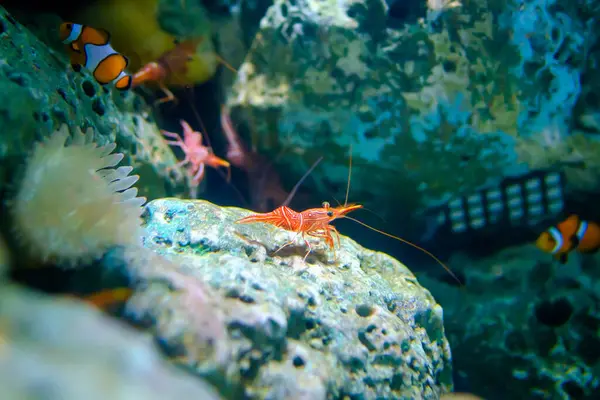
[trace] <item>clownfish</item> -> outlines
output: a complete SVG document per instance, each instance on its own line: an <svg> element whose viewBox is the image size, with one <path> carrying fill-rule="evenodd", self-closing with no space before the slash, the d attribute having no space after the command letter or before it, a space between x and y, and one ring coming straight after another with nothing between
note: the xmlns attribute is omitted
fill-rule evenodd
<svg viewBox="0 0 600 400"><path fill-rule="evenodd" d="M60 24L60 38L63 43L68 46L71 65L78 72L82 65L91 72L98 83L103 85L114 82L116 88L120 90L126 90L130 88L132 83L132 77L125 72L129 62L128 58L115 51L110 44L110 35L106 30L93 28L89 26L68 22Z"/></svg>
<svg viewBox="0 0 600 400"><path fill-rule="evenodd" d="M551 254L562 263L566 263L569 253L574 250L583 253L592 253L600 249L600 227L597 223L581 220L577 215L571 215L567 219L548 229L539 236L536 241L536 246L543 251Z"/></svg>

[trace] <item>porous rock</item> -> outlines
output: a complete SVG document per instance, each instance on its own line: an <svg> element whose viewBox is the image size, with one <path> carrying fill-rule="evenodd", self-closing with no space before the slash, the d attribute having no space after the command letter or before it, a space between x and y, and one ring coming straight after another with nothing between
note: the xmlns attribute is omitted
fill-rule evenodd
<svg viewBox="0 0 600 400"><path fill-rule="evenodd" d="M600 257L572 254L565 265L552 261L552 257L529 244L504 250L482 259L475 259L466 255L457 254L448 262L452 269L466 277L466 287L461 289L424 278L423 282L444 307L446 333L453 350L453 365L455 373L474 392L486 399L600 399L600 382L597 371L600 364L600 340L597 335L600 324L599 294L600 290Z"/></svg>
<svg viewBox="0 0 600 400"><path fill-rule="evenodd" d="M19 288L2 286L0 294L0 384L2 388L2 399L42 398L47 399L74 400L87 399L91 400L110 399L120 400L193 398L207 400L219 400L219 396L210 386L197 377L178 370L162 359L150 335L137 332L121 323L103 315L98 311L75 300L51 298Z"/></svg>
<svg viewBox="0 0 600 400"><path fill-rule="evenodd" d="M249 213L241 209L216 206L208 202L160 199L148 203L145 215L145 247L159 254L163 262L140 261L146 254L131 254L141 283L127 307L131 318L150 323L167 353L175 360L194 369L219 387L227 398L292 399L360 398L369 399L392 398L437 399L441 393L451 389L451 356L444 332L441 308L404 265L387 255L365 249L349 238L341 236L341 247L333 253L318 239L308 239L314 251L303 261L307 246L300 240L278 251L279 247L293 239L296 234L265 224L241 225L233 222Z"/></svg>

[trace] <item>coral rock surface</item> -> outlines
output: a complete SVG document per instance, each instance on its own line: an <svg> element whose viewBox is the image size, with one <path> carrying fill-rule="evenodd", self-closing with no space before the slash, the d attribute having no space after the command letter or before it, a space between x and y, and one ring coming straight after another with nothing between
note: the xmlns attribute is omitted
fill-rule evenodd
<svg viewBox="0 0 600 400"><path fill-rule="evenodd" d="M148 203L144 217L146 222L145 246L161 255L165 262L132 262L142 283L127 306L132 317L152 324L160 341L173 358L194 369L217 385L228 398L244 395L264 399L317 399L352 397L368 399L394 398L435 399L452 388L450 351L444 332L441 308L404 265L387 255L365 249L349 238L343 237L335 255L320 240L309 239L314 250L304 263L305 246L302 240L279 251L279 247L293 238L296 234L265 224L241 225L233 222L249 214L244 209L222 208L205 201L183 201L175 199L160 199Z"/></svg>

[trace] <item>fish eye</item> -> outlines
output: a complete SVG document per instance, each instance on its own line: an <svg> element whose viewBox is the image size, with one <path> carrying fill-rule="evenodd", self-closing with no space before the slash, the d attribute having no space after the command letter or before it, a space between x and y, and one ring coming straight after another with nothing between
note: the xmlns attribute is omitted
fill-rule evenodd
<svg viewBox="0 0 600 400"><path fill-rule="evenodd" d="M332 217L334 213L332 211L328 211L327 214L328 217Z"/></svg>
<svg viewBox="0 0 600 400"><path fill-rule="evenodd" d="M69 30L70 29L72 28L72 24L71 23L67 23L66 26Z"/></svg>

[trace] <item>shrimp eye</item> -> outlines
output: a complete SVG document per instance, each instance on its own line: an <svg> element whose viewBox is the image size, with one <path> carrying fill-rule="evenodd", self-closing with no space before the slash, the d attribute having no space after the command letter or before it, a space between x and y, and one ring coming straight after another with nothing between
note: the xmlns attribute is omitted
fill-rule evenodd
<svg viewBox="0 0 600 400"><path fill-rule="evenodd" d="M331 217L335 214L331 211L328 211L327 214L328 217Z"/></svg>

